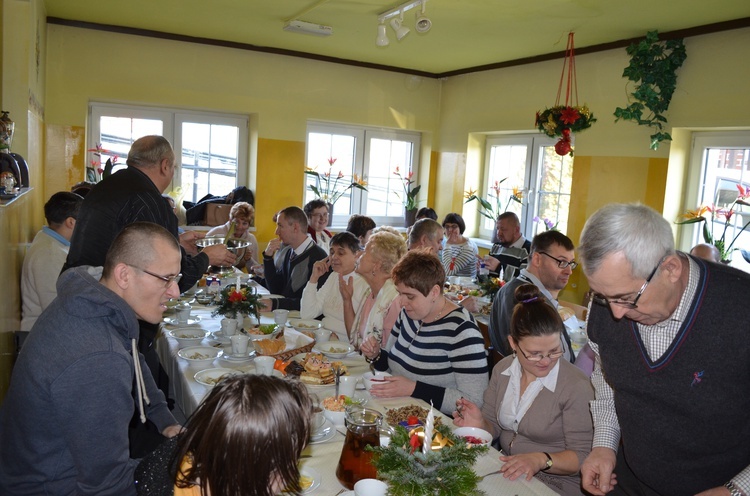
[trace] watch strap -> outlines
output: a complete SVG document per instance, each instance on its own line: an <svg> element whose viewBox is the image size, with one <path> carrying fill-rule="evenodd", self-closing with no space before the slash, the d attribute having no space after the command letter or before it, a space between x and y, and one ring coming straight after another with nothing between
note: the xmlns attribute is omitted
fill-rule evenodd
<svg viewBox="0 0 750 496"><path fill-rule="evenodd" d="M738 489L734 483L731 480L724 484L724 485L729 491L731 496L744 496L743 492Z"/></svg>
<svg viewBox="0 0 750 496"><path fill-rule="evenodd" d="M542 453L547 457L547 461L545 467L540 470L542 471L546 471L553 467L553 461L550 454L546 452Z"/></svg>

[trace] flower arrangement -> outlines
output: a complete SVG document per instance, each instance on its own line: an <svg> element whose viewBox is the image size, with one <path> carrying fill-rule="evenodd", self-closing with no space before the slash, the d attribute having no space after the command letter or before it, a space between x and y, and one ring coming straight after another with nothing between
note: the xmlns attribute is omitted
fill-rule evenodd
<svg viewBox="0 0 750 496"><path fill-rule="evenodd" d="M311 191L315 193L316 197L332 205L336 203L349 189L356 188L367 192L366 181L355 174L350 183L346 184L346 182L342 181L345 177L341 170L334 176L332 169L337 159L332 157L328 159L329 168L327 172L321 173L312 168L307 167L304 173L316 177L316 184L309 186ZM342 189L338 189L340 181L342 186L347 185Z"/></svg>
<svg viewBox="0 0 750 496"><path fill-rule="evenodd" d="M212 316L223 315L231 318L235 318L239 315L253 315L259 322L260 297L255 289L237 284L238 285L228 285L221 290L220 295L219 303L216 309L212 312Z"/></svg>
<svg viewBox="0 0 750 496"><path fill-rule="evenodd" d="M402 201L406 210L415 210L417 207L417 200L416 198L421 188L421 184L412 188L413 180L412 181L413 173L411 170L406 177L402 177L398 166L393 173L403 182L404 196L402 197L397 193L395 193Z"/></svg>
<svg viewBox="0 0 750 496"><path fill-rule="evenodd" d="M87 152L93 152L95 158L90 161L90 166L87 167L87 181L96 182L107 177L111 174L113 168L117 163L119 156L114 152L109 150L103 149L102 144L98 143L95 148L88 149ZM106 155L112 157L107 159L104 166L102 167L101 159L102 155Z"/></svg>
<svg viewBox="0 0 750 496"><path fill-rule="evenodd" d="M537 216L536 215L533 219L534 222L540 223L544 225L545 227L545 231L559 231L558 227L558 223L553 223L550 219L546 218L546 217L542 219Z"/></svg>
<svg viewBox="0 0 750 496"><path fill-rule="evenodd" d="M560 155L572 154L572 148L570 138L570 134L582 131L589 128L596 119L586 106L572 106L564 105L562 106L555 106L536 113L535 124L538 130L550 137L562 137L555 145L556 152Z"/></svg>
<svg viewBox="0 0 750 496"><path fill-rule="evenodd" d="M499 278L495 277L487 277L486 279L478 282L479 287L483 295L488 297L490 301L494 301L494 298L499 290L505 285L505 281Z"/></svg>
<svg viewBox="0 0 750 496"><path fill-rule="evenodd" d="M484 199L476 194L477 192L473 190L466 191L464 194L466 204L472 201L479 201L478 213L494 222L502 212L506 212L511 200L522 204L523 198L523 191L517 187L512 187L512 192L506 205L504 210L501 211L502 207L502 202L500 196L501 189L500 185L508 178L493 182L488 195L488 199Z"/></svg>
<svg viewBox="0 0 750 496"><path fill-rule="evenodd" d="M431 449L423 449L426 429L423 432L421 427L409 431L400 425L396 427L390 443L387 447L366 447L375 452L372 461L378 472L378 476L389 483L389 496L434 496L479 495L484 494L476 487L480 479L472 468L478 456L489 449L485 446L469 445L464 438L455 436L447 425L435 426L435 434L432 440ZM442 444L441 449L435 449Z"/></svg>
<svg viewBox="0 0 750 496"><path fill-rule="evenodd" d="M728 245L726 243L726 235L735 213L735 209L737 205L750 206L748 199L750 196L750 187L746 188L739 184L737 184L738 193L737 197L728 209L716 207L715 205L706 206L702 206L695 210L688 210L683 216L686 220L675 222L680 225L686 224L703 223L702 235L705 243L713 245L719 250L721 256L721 260L726 262L730 260L731 254L735 249L734 244L742 232L750 226L750 220L742 226ZM723 219L723 225L720 236L717 237L713 230L714 222ZM710 221L711 229L708 225Z"/></svg>

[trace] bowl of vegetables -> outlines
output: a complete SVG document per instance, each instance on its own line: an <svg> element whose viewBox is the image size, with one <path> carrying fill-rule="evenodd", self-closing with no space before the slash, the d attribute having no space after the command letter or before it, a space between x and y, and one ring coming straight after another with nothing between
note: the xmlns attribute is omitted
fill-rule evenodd
<svg viewBox="0 0 750 496"><path fill-rule="evenodd" d="M251 340L257 340L274 338L278 335L281 330L281 326L274 323L270 324L264 324L251 328L246 331Z"/></svg>

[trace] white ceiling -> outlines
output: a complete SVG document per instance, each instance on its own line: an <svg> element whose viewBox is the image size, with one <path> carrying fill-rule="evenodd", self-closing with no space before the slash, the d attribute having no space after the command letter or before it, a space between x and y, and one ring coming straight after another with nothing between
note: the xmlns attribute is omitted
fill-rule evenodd
<svg viewBox="0 0 750 496"><path fill-rule="evenodd" d="M406 13L404 24L413 30L401 42L397 41L393 30L388 26L390 46L376 47L378 15L402 3L396 0L45 0L47 15L54 18L111 26L120 26L250 45L264 49L288 51L317 57L341 59L345 62L390 67L401 71L437 76L473 70L482 66L505 63L562 52L566 45L568 32L575 31L575 43L579 53L589 47L641 37L650 29L664 33L706 26L711 31L728 27L710 25L735 21L728 26L750 26L750 0L508 0L426 0L426 14L432 21L432 28L426 35L414 32L415 9ZM319 37L283 31L284 21L308 10L299 19L333 27L333 36Z"/></svg>

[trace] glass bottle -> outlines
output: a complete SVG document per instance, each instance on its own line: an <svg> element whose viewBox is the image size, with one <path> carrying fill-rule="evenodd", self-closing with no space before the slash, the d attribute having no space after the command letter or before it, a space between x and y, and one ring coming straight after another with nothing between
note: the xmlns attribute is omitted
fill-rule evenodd
<svg viewBox="0 0 750 496"><path fill-rule="evenodd" d="M380 446L380 431L383 421L383 416L380 412L357 405L353 405L346 409L345 418L345 423L347 430L346 436L338 465L336 471L337 480L345 487L351 490L357 481L368 478L377 478L377 471L371 463L373 452L365 450L365 446Z"/></svg>

